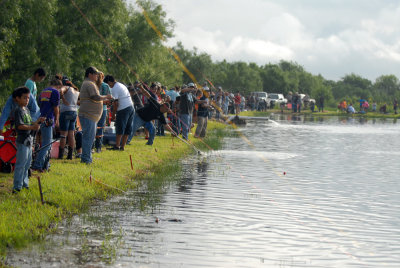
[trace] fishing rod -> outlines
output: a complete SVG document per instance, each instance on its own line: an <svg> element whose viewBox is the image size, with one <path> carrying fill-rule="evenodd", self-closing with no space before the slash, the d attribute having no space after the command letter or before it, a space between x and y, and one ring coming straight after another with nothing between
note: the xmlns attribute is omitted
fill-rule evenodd
<svg viewBox="0 0 400 268"><path fill-rule="evenodd" d="M190 146L195 150L198 155L201 155L202 153L195 145L190 143L184 139L179 137L179 136L176 135L175 137L176 137L180 140L186 144Z"/></svg>
<svg viewBox="0 0 400 268"><path fill-rule="evenodd" d="M86 15L78 6L74 0L70 0L73 5L93 30L113 53L120 61L121 63L125 65L128 69L137 79L137 80L142 82L146 87L148 90L148 86L144 83L143 82L138 73L135 72L131 67L116 51L112 46L105 38L96 28L91 22ZM182 67L186 73L190 74L189 75L195 83L197 82L196 78L191 74L189 70L185 67L179 57L172 49L168 48L167 48L172 55L174 56L177 61L181 63ZM146 20L150 25L156 32L158 36L162 39L164 39L162 34L158 31L157 27L153 24L151 20L148 16L144 9L143 10L143 14ZM201 152L196 148L195 148L196 152ZM208 96L208 94L206 91L206 96ZM184 142L188 144L186 141ZM203 92L205 92L204 89Z"/></svg>

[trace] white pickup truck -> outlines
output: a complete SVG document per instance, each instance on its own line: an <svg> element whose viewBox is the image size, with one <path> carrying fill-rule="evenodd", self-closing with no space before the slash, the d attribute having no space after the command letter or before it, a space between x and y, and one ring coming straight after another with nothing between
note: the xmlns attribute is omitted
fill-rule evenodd
<svg viewBox="0 0 400 268"><path fill-rule="evenodd" d="M268 103L271 108L275 106L276 104L279 107L280 104L282 103L286 105L287 104L287 100L288 99L284 98L283 94L275 93L268 93L267 103Z"/></svg>

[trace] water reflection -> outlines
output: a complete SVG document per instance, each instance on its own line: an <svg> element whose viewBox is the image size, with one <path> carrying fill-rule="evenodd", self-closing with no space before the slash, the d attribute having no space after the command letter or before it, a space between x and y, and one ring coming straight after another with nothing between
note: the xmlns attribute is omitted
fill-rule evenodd
<svg viewBox="0 0 400 268"><path fill-rule="evenodd" d="M39 266L128 267L400 267L400 186L398 182L399 167L400 155L399 127L388 119L362 119L355 117L331 117L274 115L271 122L250 121L242 131L255 147L250 149L247 142L239 138L227 138L224 150L201 156L194 156L183 161L182 172L170 178L150 178L140 187L126 196L122 196L93 207L87 214L74 218L60 228L55 236L50 236L42 247L9 256L10 263L23 267Z"/></svg>
<svg viewBox="0 0 400 268"><path fill-rule="evenodd" d="M188 193L192 189L194 184L203 186L207 185L208 172L208 168L209 164L207 161L198 161L193 167L193 163L182 164L184 165L184 171L183 175L178 183L178 191L180 192L184 192Z"/></svg>

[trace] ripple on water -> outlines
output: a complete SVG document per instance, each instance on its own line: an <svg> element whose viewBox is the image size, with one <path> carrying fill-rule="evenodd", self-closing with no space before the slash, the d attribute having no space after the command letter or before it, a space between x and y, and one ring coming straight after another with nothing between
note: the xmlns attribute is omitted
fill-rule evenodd
<svg viewBox="0 0 400 268"><path fill-rule="evenodd" d="M47 239L44 255L37 249L23 253L11 254L10 261L20 267L40 266L66 266L161 267L363 267L400 267L400 186L398 179L400 172L400 140L398 135L399 126L392 124L373 124L355 121L337 121L311 122L296 118L295 122L277 119L277 123L249 122L243 133L255 145L256 151L250 149L247 142L239 138L227 138L225 146L222 150L184 160L182 173L168 182L158 186L150 179L149 186L92 207L85 216L76 217L59 229L59 233ZM20 262L18 258L37 261ZM113 260L109 266L106 256Z"/></svg>

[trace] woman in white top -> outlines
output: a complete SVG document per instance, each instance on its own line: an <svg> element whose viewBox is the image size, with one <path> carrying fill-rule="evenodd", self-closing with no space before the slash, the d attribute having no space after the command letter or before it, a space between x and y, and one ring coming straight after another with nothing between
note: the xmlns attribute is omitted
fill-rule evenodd
<svg viewBox="0 0 400 268"><path fill-rule="evenodd" d="M63 158L64 150L66 143L66 136L68 139L68 146L69 144L67 159L71 160L75 146L75 139L74 135L75 131L75 127L77 116L79 92L78 88L70 81L65 75L62 80L64 85L60 93L62 101L60 105L60 132L61 136L59 150L59 154L58 158L61 159Z"/></svg>

